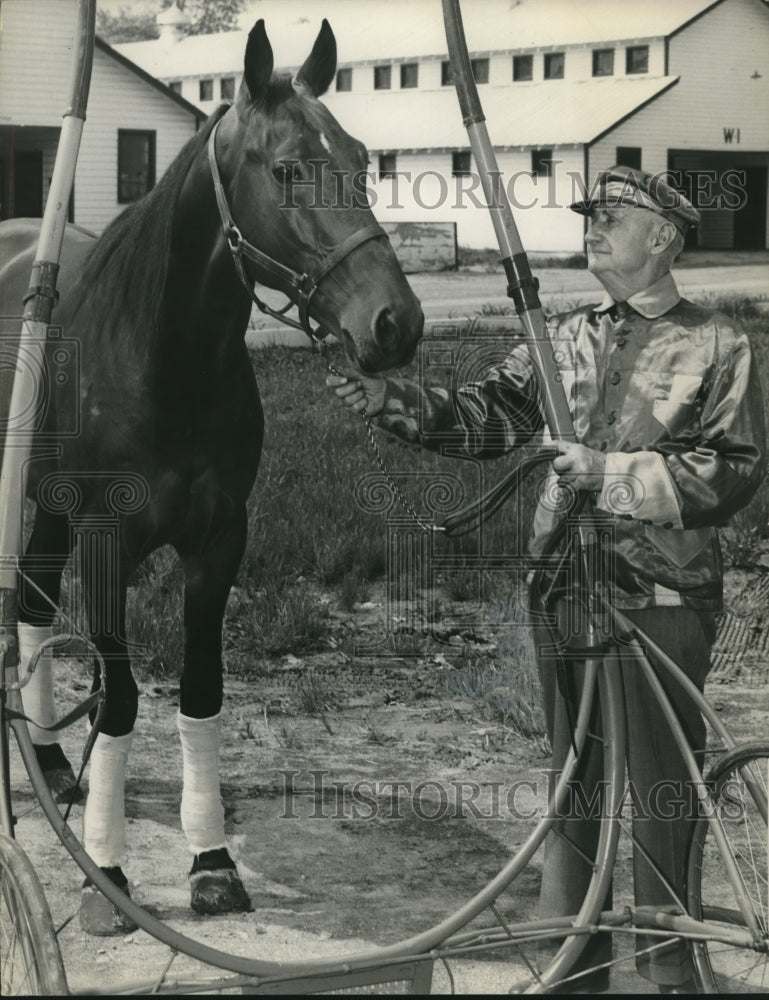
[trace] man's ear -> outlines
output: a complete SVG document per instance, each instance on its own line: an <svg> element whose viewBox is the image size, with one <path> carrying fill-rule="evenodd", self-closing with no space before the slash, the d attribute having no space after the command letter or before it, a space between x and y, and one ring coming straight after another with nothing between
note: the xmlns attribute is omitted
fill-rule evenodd
<svg viewBox="0 0 769 1000"><path fill-rule="evenodd" d="M657 228L654 238L651 253L655 255L663 253L671 247L674 243L678 234L678 230L674 223L664 219Z"/></svg>

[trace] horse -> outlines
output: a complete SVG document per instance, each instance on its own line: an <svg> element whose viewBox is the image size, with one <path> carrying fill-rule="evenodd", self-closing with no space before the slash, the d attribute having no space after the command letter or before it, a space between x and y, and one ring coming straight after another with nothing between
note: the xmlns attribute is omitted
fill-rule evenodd
<svg viewBox="0 0 769 1000"><path fill-rule="evenodd" d="M258 472L264 416L244 336L259 283L283 292L299 309L300 325L314 337L331 333L341 340L351 364L366 373L401 365L413 356L422 331L423 311L359 188L368 157L362 143L348 135L320 99L335 77L336 41L325 19L308 58L294 75L273 72L273 51L261 19L247 36L242 83L233 102L218 109L186 144L153 190L122 212L99 237L68 225L62 250L57 303L46 347L48 372L56 373L73 353L79 365L59 380L77 388L75 402L52 376L29 465L28 496L36 502L33 532L20 560L18 621L21 668L51 635L63 570L78 539L81 584L91 640L97 651L92 689L103 693L83 818L83 846L112 882L131 895L125 872L124 773L139 704L125 625L127 583L150 551L170 544L179 556L184 578L184 643L177 719L183 758L181 821L193 862L189 875L191 908L205 914L249 910L252 905L226 843L219 779L220 715L223 697L222 628L225 605L243 554L247 530L246 501ZM47 726L55 716L50 666L43 654L23 697L36 753L47 782L60 802L79 793L71 765ZM34 256L40 220L11 220L1 225L0 300L21 304ZM87 879L81 893L80 924L90 934L129 933L134 927Z"/></svg>

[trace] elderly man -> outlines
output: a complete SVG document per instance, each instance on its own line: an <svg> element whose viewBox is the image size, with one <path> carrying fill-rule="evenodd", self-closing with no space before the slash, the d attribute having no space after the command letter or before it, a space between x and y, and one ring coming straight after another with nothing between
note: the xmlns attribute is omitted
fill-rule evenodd
<svg viewBox="0 0 769 1000"><path fill-rule="evenodd" d="M589 218L585 240L589 268L606 290L603 301L550 319L548 325L574 422L576 442L557 442L552 476L594 495L596 508L612 516L614 546L611 602L680 664L697 686L704 686L722 593L722 565L716 529L749 501L764 475L764 433L760 391L747 337L730 318L682 299L670 270L699 214L686 199L656 176L616 166L601 176L591 197L570 207ZM460 442L472 456L494 457L529 440L542 429L535 371L520 341L506 360L478 382L449 391L423 388L406 380L329 377L328 383L348 408L367 411L381 427L405 439L432 448ZM669 795L681 797L690 780L683 759L639 667L620 642L608 654L619 664L625 689L628 769L638 811L633 830L641 849L634 852L635 899L638 904L669 904L672 900L659 874L682 896L689 821L659 794L662 780ZM544 916L577 913L584 895L597 840L597 818L572 814L557 821L567 840L556 838L545 863L540 905ZM684 993L695 988L688 947L674 940L637 956L638 971L665 992ZM573 710L556 679L556 660L539 654L539 666L555 768L561 766L570 745ZM706 730L699 712L672 681L666 684L693 750L703 750ZM560 514L552 502L541 502L534 518L532 550L542 551L557 531ZM611 958L611 941L605 933L592 936L575 971L588 970ZM586 803L601 776L599 754L585 754L578 776ZM608 968L571 981L572 992L600 992L609 988ZM578 675L582 664L575 659L561 663L565 677ZM549 634L536 628L537 649L553 645ZM558 611L569 595L560 593L550 610Z"/></svg>

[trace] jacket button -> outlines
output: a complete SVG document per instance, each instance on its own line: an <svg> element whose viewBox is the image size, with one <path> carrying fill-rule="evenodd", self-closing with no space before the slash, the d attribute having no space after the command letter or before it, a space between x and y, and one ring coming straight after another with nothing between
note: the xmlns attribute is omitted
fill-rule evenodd
<svg viewBox="0 0 769 1000"><path fill-rule="evenodd" d="M608 442L606 440L602 440L604 441L601 441L599 447L600 451L604 452L607 450L608 446Z"/></svg>
<svg viewBox="0 0 769 1000"><path fill-rule="evenodd" d="M613 424L616 420L616 411L611 411L606 417L606 421L609 425Z"/></svg>
<svg viewBox="0 0 769 1000"><path fill-rule="evenodd" d="M672 521L668 521L663 524L664 529L672 529L674 525Z"/></svg>
<svg viewBox="0 0 769 1000"><path fill-rule="evenodd" d="M614 385L618 384L621 380L621 373L618 371L613 371L610 376L610 383Z"/></svg>
<svg viewBox="0 0 769 1000"><path fill-rule="evenodd" d="M633 518L631 514L624 514L620 515L624 520L632 520Z"/></svg>

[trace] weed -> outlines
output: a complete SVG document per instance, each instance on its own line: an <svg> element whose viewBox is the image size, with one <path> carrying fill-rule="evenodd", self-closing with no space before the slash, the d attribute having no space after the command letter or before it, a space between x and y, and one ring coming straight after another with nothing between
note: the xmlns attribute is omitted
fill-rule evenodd
<svg viewBox="0 0 769 1000"><path fill-rule="evenodd" d="M297 685L296 690L301 711L307 715L319 715L333 706L334 699L332 690L327 680L315 670L310 670L303 674Z"/></svg>
<svg viewBox="0 0 769 1000"><path fill-rule="evenodd" d="M288 722L283 722L280 727L277 736L280 745L286 749L302 749L302 744L301 737L296 727Z"/></svg>
<svg viewBox="0 0 769 1000"><path fill-rule="evenodd" d="M528 737L541 737L545 731L545 723L540 686L531 634L530 622L517 603L508 599L491 608L489 618L491 625L502 626L499 630L496 656L475 656L467 658L464 665L443 674L443 682L449 691L466 698L476 704L487 718L501 723Z"/></svg>
<svg viewBox="0 0 769 1000"><path fill-rule="evenodd" d="M367 741L377 745L383 745L394 741L397 737L386 732L377 720L368 715L364 721L364 725Z"/></svg>
<svg viewBox="0 0 769 1000"><path fill-rule="evenodd" d="M463 570L446 574L446 592L449 598L458 602L477 601L479 593L480 580L478 571L468 570Z"/></svg>
<svg viewBox="0 0 769 1000"><path fill-rule="evenodd" d="M369 599L370 590L358 571L353 570L346 573L343 577L339 586L339 601L340 605L345 611L352 611L356 604L364 602Z"/></svg>
<svg viewBox="0 0 769 1000"><path fill-rule="evenodd" d="M298 582L292 586L279 587L271 585L250 594L250 603L245 616L241 618L244 640L257 656L275 657L288 653L317 649L326 635L328 626L328 607L319 602L306 586Z"/></svg>
<svg viewBox="0 0 769 1000"><path fill-rule="evenodd" d="M255 745L262 746L266 745L266 737L269 730L265 707L264 718L257 723L249 719L244 722L243 728L239 730L239 734L242 739L252 741Z"/></svg>

